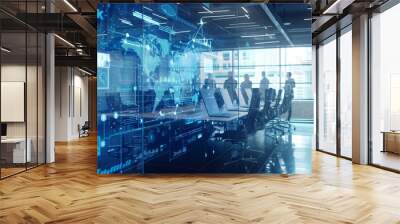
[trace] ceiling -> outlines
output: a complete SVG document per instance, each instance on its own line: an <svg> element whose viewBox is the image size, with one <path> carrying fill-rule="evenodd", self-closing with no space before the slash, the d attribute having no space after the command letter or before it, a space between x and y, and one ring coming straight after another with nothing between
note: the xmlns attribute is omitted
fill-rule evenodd
<svg viewBox="0 0 400 224"><path fill-rule="evenodd" d="M179 4L171 3L169 4L145 4L135 7L117 8L108 15L107 19L112 23L113 29L136 36L142 33L152 33L158 36L166 38L175 44L187 43L194 39L200 41L206 41L212 45L213 49L240 48L264 48L294 46L305 46L311 44L311 8L306 4L284 4L244 3L240 4L236 3L191 3ZM152 24L142 20L141 16L145 17L155 22ZM132 16L132 10L137 12L139 16Z"/></svg>
<svg viewBox="0 0 400 224"><path fill-rule="evenodd" d="M56 38L56 62L63 62L60 64L77 63L83 60L86 67L95 70L96 66L96 31L97 21L96 8L98 3L135 2L145 3L147 9L142 9L143 14L148 15L156 21L163 23L162 29L168 28L181 33L173 35L172 41L178 42L187 42L195 37L209 39L214 49L235 48L262 48L310 45L311 31L314 38L347 14L355 14L382 4L387 0L355 0L338 15L324 15L325 10L334 4L335 0L274 0L265 5L262 1L247 1L252 3L231 4L227 3L176 4L176 9L164 8L150 0L51 0L52 13L48 13L51 8L45 5L46 0L0 0L0 23L2 32L17 33L25 30L53 32L59 35L63 40ZM15 44L9 43L10 48L16 48L15 52L22 52L18 45L24 44L24 40L14 39L12 33L3 37L15 41ZM135 23L135 18L122 14L117 16ZM131 28L120 25L122 30ZM158 32L168 35L157 27ZM195 35L197 31L202 31L200 35ZM244 2L237 0L231 0L231 2ZM173 16L174 10L179 17ZM28 47L28 56L32 50ZM300 4L283 4L287 2ZM74 47L64 41L65 40L74 45ZM301 4L306 2L311 4Z"/></svg>

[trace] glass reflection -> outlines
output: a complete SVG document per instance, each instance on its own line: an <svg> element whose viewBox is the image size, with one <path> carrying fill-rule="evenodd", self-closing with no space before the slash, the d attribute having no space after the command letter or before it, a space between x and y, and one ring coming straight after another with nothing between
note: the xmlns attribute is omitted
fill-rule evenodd
<svg viewBox="0 0 400 224"><path fill-rule="evenodd" d="M279 34L265 18L264 4L167 4L99 4L98 12L98 173L226 173L310 173L313 112L309 113L309 105L314 103L311 91L311 29L307 18L312 15L306 4L282 5L269 3L267 7L276 16L280 16L284 8L292 10L295 18L301 22L297 25L304 28L303 39L297 36L300 47L292 47L269 40ZM248 31L240 18L246 18L252 27L269 27L275 35L259 35L255 41L253 36L260 31ZM218 15L210 15L207 10L215 10ZM235 30L236 35L227 30Z"/></svg>

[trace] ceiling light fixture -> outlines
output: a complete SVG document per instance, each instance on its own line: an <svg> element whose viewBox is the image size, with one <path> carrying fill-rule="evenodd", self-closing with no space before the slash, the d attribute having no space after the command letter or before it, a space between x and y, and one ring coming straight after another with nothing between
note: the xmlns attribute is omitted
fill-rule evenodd
<svg viewBox="0 0 400 224"><path fill-rule="evenodd" d="M291 24L290 22L286 22L284 23L283 24L283 25L288 26L292 25Z"/></svg>
<svg viewBox="0 0 400 224"><path fill-rule="evenodd" d="M355 1L351 0L336 0L325 10L324 10L322 14L325 15L338 15L343 14L343 10L353 3Z"/></svg>
<svg viewBox="0 0 400 224"><path fill-rule="evenodd" d="M7 53L10 53L12 51L4 47L1 47L1 49L0 47L1 51L3 51Z"/></svg>
<svg viewBox="0 0 400 224"><path fill-rule="evenodd" d="M232 26L226 27L224 28L231 29L244 28L248 28L253 27L251 28L258 27L260 26L258 25L244 25L240 26Z"/></svg>
<svg viewBox="0 0 400 224"><path fill-rule="evenodd" d="M221 18L212 19L215 21L221 20L234 19L243 18L247 16L235 16L235 17Z"/></svg>
<svg viewBox="0 0 400 224"><path fill-rule="evenodd" d="M78 10L67 0L63 0L65 4L67 4L74 12L78 12Z"/></svg>
<svg viewBox="0 0 400 224"><path fill-rule="evenodd" d="M280 43L280 41L276 40L277 41L272 41L262 42L258 42L254 43L257 45L264 44L269 44Z"/></svg>
<svg viewBox="0 0 400 224"><path fill-rule="evenodd" d="M229 26L244 25L248 25L255 24L255 22L241 22L243 23L239 23L229 24Z"/></svg>
<svg viewBox="0 0 400 224"><path fill-rule="evenodd" d="M209 13L214 13L206 7L204 6L201 7Z"/></svg>
<svg viewBox="0 0 400 224"><path fill-rule="evenodd" d="M235 17L235 15L233 14L227 14L225 15L221 15L209 16L205 16L201 18L220 18L231 17Z"/></svg>
<svg viewBox="0 0 400 224"><path fill-rule="evenodd" d="M267 36L272 37L270 36L275 36L275 34L263 34L259 35L244 35L240 37L244 38L248 38L259 37L263 37Z"/></svg>
<svg viewBox="0 0 400 224"><path fill-rule="evenodd" d="M160 23L154 20L149 16L143 14L137 11L135 11L131 14L135 17L139 19L141 19L146 22L152 24L159 26L160 24Z"/></svg>
<svg viewBox="0 0 400 224"><path fill-rule="evenodd" d="M126 19L120 18L119 20L123 23L130 26L133 26L133 24L129 21Z"/></svg>
<svg viewBox="0 0 400 224"><path fill-rule="evenodd" d="M94 75L93 74L85 70L78 67L78 71L79 70L84 73L90 76Z"/></svg>
<svg viewBox="0 0 400 224"><path fill-rule="evenodd" d="M153 13L151 14L159 18L166 20L169 20L167 18L162 16L155 13Z"/></svg>
<svg viewBox="0 0 400 224"><path fill-rule="evenodd" d="M150 8L145 6L142 7L150 11L154 11Z"/></svg>
<svg viewBox="0 0 400 224"><path fill-rule="evenodd" d="M248 13L248 12L246 8L242 6L241 8L247 15Z"/></svg>
<svg viewBox="0 0 400 224"><path fill-rule="evenodd" d="M207 11L200 11L197 13L202 14L209 14L210 12L213 13L217 13L228 12L231 10L212 10L214 11L209 10Z"/></svg>
<svg viewBox="0 0 400 224"><path fill-rule="evenodd" d="M56 34L53 35L63 42L73 48L75 48L75 45L68 41L62 37Z"/></svg>
<svg viewBox="0 0 400 224"><path fill-rule="evenodd" d="M181 31L175 31L174 34L187 33L192 31L189 30L185 30Z"/></svg>

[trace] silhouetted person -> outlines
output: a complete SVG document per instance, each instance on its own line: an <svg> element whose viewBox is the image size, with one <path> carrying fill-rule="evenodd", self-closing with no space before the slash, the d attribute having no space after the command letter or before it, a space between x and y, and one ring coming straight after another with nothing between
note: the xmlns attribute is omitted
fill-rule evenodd
<svg viewBox="0 0 400 224"><path fill-rule="evenodd" d="M244 77L245 78L243 82L240 84L241 92L246 103L247 104L251 103L248 101L250 101L249 96L248 96L246 91L244 90L249 89L253 88L252 87L252 82L251 82L248 74L245 74Z"/></svg>
<svg viewBox="0 0 400 224"><path fill-rule="evenodd" d="M224 83L224 88L227 89L227 90L232 101L233 102L238 102L238 98L236 90L238 86L238 82L234 79L232 70L229 72L228 73L228 78Z"/></svg>
<svg viewBox="0 0 400 224"><path fill-rule="evenodd" d="M216 82L213 78L212 74L210 73L208 73L207 76L206 80L205 78L205 82L204 84L205 88L210 88L215 89L216 87Z"/></svg>
<svg viewBox="0 0 400 224"><path fill-rule="evenodd" d="M260 89L261 99L265 100L265 93L266 91L269 87L269 81L267 77L266 79L266 74L264 70L262 73L262 79L260 81Z"/></svg>
<svg viewBox="0 0 400 224"><path fill-rule="evenodd" d="M291 72L288 72L287 75L287 80L285 81L284 90L284 96L287 100L288 105L288 116L287 120L290 121L292 113L292 103L294 96L295 81L292 77L292 76Z"/></svg>
<svg viewBox="0 0 400 224"><path fill-rule="evenodd" d="M250 79L248 74L245 74L244 78L246 79L241 83L240 87L243 89L251 89L252 87L252 83Z"/></svg>

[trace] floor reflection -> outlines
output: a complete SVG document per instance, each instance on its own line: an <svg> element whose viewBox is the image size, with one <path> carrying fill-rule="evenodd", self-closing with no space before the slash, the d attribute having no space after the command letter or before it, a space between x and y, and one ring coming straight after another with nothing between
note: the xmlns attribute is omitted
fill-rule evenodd
<svg viewBox="0 0 400 224"><path fill-rule="evenodd" d="M373 164L374 164L392 169L396 170L400 170L400 155L394 153L388 152L382 152L378 150L375 150L373 153Z"/></svg>
<svg viewBox="0 0 400 224"><path fill-rule="evenodd" d="M283 131L275 126L265 128L247 136L245 143L237 141L226 141L216 138L208 140L205 144L193 145L187 152L187 153L172 161L168 159L168 155L163 156L144 164L144 169L146 173L228 173L261 173L288 174L311 173L311 163L312 139L313 127L312 123L291 123L291 127L287 131Z"/></svg>

